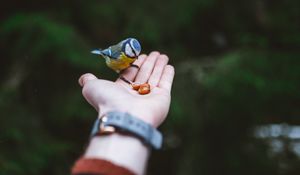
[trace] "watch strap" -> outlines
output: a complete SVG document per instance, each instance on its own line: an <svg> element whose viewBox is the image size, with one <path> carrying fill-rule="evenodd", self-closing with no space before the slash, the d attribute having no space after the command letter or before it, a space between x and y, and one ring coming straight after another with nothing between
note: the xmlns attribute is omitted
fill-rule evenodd
<svg viewBox="0 0 300 175"><path fill-rule="evenodd" d="M92 131L92 135L94 135L98 133L100 129L100 126L107 127L107 126L111 126L115 127L119 130L127 132L132 134L138 137L143 140L146 144L150 145L154 148L156 149L160 149L162 144L162 136L160 132L149 124L135 117L134 117L128 113L127 113L115 111L107 113L103 118L97 119L95 123Z"/></svg>

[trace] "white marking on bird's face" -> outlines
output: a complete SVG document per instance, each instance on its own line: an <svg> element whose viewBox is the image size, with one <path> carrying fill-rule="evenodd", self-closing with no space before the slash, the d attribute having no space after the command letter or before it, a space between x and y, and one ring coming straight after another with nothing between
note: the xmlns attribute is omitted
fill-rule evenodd
<svg viewBox="0 0 300 175"><path fill-rule="evenodd" d="M127 43L125 46L125 55L126 55L133 58L133 57L137 57L136 56L133 51L129 44Z"/></svg>
<svg viewBox="0 0 300 175"><path fill-rule="evenodd" d="M139 55L141 50L135 47L134 43L132 42L136 41L137 42L136 40L132 39L130 41L131 48L133 48L135 55L136 56L138 56Z"/></svg>

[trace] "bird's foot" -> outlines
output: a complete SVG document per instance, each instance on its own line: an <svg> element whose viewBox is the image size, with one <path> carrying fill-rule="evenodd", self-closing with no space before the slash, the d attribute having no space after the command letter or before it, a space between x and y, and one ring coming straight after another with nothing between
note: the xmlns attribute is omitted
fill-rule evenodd
<svg viewBox="0 0 300 175"><path fill-rule="evenodd" d="M125 77L121 76L118 78L129 84L130 85L134 84L132 83L134 82L130 82L132 81L126 79Z"/></svg>

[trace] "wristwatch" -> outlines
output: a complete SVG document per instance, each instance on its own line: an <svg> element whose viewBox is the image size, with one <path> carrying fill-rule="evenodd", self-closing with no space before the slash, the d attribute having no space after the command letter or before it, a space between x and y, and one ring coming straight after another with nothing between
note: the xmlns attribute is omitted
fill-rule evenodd
<svg viewBox="0 0 300 175"><path fill-rule="evenodd" d="M149 124L131 115L132 114L116 111L115 111L107 113L104 117L98 118L95 122L91 133L91 137L94 137L95 135L108 134L112 133L119 132L135 136L142 140L144 143L156 149L160 149L162 144L162 135L157 129L153 127Z"/></svg>

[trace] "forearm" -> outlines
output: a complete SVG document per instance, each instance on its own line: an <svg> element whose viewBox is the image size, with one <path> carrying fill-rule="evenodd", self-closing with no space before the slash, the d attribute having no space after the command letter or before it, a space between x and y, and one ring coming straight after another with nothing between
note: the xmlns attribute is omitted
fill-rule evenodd
<svg viewBox="0 0 300 175"><path fill-rule="evenodd" d="M98 174L109 175L113 174L132 175L134 173L139 175L144 173L150 150L147 146L157 149L161 148L162 140L162 135L155 128L159 126L165 119L167 115L170 103L170 97L171 87L174 76L174 68L168 64L168 57L157 52L153 52L149 56L143 55L133 63L141 68L139 69L128 69L121 74L128 80L133 82L142 83L148 82L151 86L151 93L143 96L138 94L127 83L120 79L114 82L100 79L91 74L82 75L79 80L80 85L83 87L82 92L87 101L100 112L101 120L96 123L92 135L102 134L106 127L116 127L116 133L104 136L97 136L92 139L82 159L76 162L72 170L73 175L86 174ZM113 116L104 116L113 110L117 110L121 112L128 112L133 116L114 114L110 114ZM130 136L118 134L120 132L126 131ZM109 173L116 170L119 172ZM144 141L148 145L144 146ZM120 171L125 172L127 173L120 173ZM142 139L134 137L137 136Z"/></svg>
<svg viewBox="0 0 300 175"><path fill-rule="evenodd" d="M123 135L115 133L114 134L99 136L93 138L90 143L83 158L90 158L103 159L111 162L115 164L126 168L130 170L139 175L144 173L149 154L149 148L144 145L138 138L131 136Z"/></svg>

